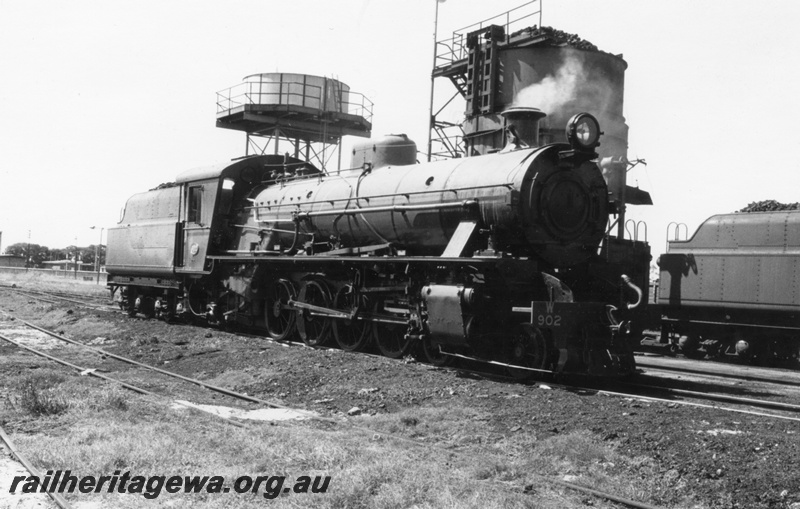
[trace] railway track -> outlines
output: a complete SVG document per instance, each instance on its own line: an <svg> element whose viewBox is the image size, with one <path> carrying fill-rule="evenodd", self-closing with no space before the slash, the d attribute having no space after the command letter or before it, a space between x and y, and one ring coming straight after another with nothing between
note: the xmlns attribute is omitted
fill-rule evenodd
<svg viewBox="0 0 800 509"><path fill-rule="evenodd" d="M646 365L644 373L637 382L605 386L599 389L596 385L585 386L575 383L556 383L550 378L546 378L544 383L553 388L560 388L567 391L578 391L602 394L620 398L640 400L668 406L672 408L677 406L713 409L717 411L751 415L770 419L800 422L800 406L789 403L767 399L732 396L724 393L724 383L732 383L748 381L766 382L753 373L749 373L750 379L739 377L729 373L727 377L716 377L695 369L684 368L683 372L694 376L707 378L720 382L720 392L706 390L698 391L667 386L659 380L649 376L658 369ZM494 366L482 363L481 359L460 359L468 363L473 362L472 367L466 367L463 362L460 367L445 367L440 369L467 373L473 376L505 382L520 382L497 370L508 366ZM287 347L337 350L336 348L318 347L310 347L301 342L277 341L261 336L235 332L232 336L249 336ZM64 304L84 304L74 299L56 301ZM415 443L414 445L429 448L436 445L429 443ZM374 435L379 433L370 429L364 429L365 433ZM380 355L367 353L363 355L387 359ZM40 292L36 297L49 298L45 292ZM579 485L563 487L579 490ZM336 425L347 425L345 421L337 421ZM454 454L452 450L442 449L449 454ZM88 309L94 309L89 303L85 303ZM646 507L634 504L629 507ZM416 441L400 437L405 440Z"/></svg>
<svg viewBox="0 0 800 509"><path fill-rule="evenodd" d="M557 387L567 390L577 390L625 398L636 398L671 405L682 405L716 409L725 412L741 413L776 419L780 419L800 422L800 405L762 399L731 396L727 395L673 388L643 383L620 383L605 389L584 386L573 383L556 383L547 379L544 383L548 386ZM496 371L458 366L438 367L438 369L463 373L478 377L510 383L520 383L528 385L536 385L544 382L540 380L528 381ZM525 369L540 375L544 374L552 376L552 372L462 356L457 356L462 360L471 361L486 368L496 367L509 368L516 370ZM301 342L283 341L279 342L262 336L250 335L250 336L292 347L331 350L336 350L336 348L324 347L310 347ZM744 409L739 407L749 407L759 409L771 409L783 411L784 415ZM723 402L737 405L738 407L725 407L717 405L701 403L701 401ZM386 358L380 355L362 352L359 354L378 358ZM661 392L665 397L652 396L652 392Z"/></svg>
<svg viewBox="0 0 800 509"><path fill-rule="evenodd" d="M33 465L24 455L23 456L5 432L0 426L0 447L0 451L4 447L8 450L12 458L13 458L32 475L42 479L41 473ZM61 494L53 492L47 491L46 495L61 509L71 509L72 507ZM47 500L43 493L33 494L33 496L42 498L44 504ZM41 507L41 504L37 503L35 507ZM18 506L15 503L14 507Z"/></svg>
<svg viewBox="0 0 800 509"><path fill-rule="evenodd" d="M800 372L784 369L755 367L726 363L722 364L686 359L676 359L667 357L637 356L636 361L638 367L643 368L648 372L680 373L688 375L712 378L728 379L738 381L755 382L786 386L800 387Z"/></svg>
<svg viewBox="0 0 800 509"><path fill-rule="evenodd" d="M572 384L555 384L548 379L548 384L566 389L592 391L621 397L645 398L651 401L659 401L666 404L677 404L713 408L721 411L745 413L776 419L800 420L796 415L800 415L800 405L773 400L733 396L725 394L669 387L660 384L660 380L647 378L644 382L631 382L612 386L607 389L600 389ZM461 361L467 361L484 368L480 369L461 366L444 368L511 383L519 383L521 379L498 371L498 369L512 369L546 377L553 374L549 371L513 365L458 355L454 357ZM90 309L99 309L95 304L66 296L63 292L22 291L14 289L19 292L48 302L50 296L64 302L81 305ZM301 342L283 340L279 341L259 335L237 332L236 335L247 336L285 346L320 349L337 350L331 347L310 347ZM762 376L718 373L716 376L742 381L760 381L781 384L781 379ZM659 369L666 371L691 373L708 378L713 376L699 370L674 365L666 367L652 367L652 363L643 362L643 366L650 370ZM722 402L736 405L736 407L724 407L714 404L698 403L702 401ZM780 410L784 414L774 414L740 408ZM378 354L362 352L360 354L379 358L386 358ZM270 405L270 402L243 398L247 401ZM113 354L94 348L99 353L114 358ZM119 311L109 306L102 309L108 311ZM206 387L212 390L222 391L225 389ZM52 332L41 329L46 335ZM186 380L195 383L202 383L195 380ZM374 433L373 429L364 431Z"/></svg>
<svg viewBox="0 0 800 509"><path fill-rule="evenodd" d="M55 332L18 318L0 310L0 315L11 318L17 323L38 331L52 338L93 352L103 356L146 369L153 372L185 381L236 399L262 404L274 408L289 408L278 403L239 393L136 361L65 337ZM117 384L124 388L149 398L158 404L165 404L165 396L153 392L136 385L127 383L100 373L96 369L78 365L22 344L0 332L0 339L36 355L102 380ZM462 453L434 444L353 424L347 421L322 416L312 413L306 413L309 419L346 427L354 431L362 432L371 437L380 436L387 439L398 441L428 450L434 449L450 455L457 455ZM540 476L536 476L539 481L555 485L599 498L615 502L624 506L639 509L657 509L656 506L639 502L560 479ZM239 427L247 427L245 423L206 411L200 407L190 404L185 406L224 419L226 423ZM292 343L292 345L304 348L313 348L301 343ZM36 471L31 465L29 470L34 476Z"/></svg>
<svg viewBox="0 0 800 509"><path fill-rule="evenodd" d="M776 419L780 419L800 422L800 405L764 399L731 396L723 394L719 394L640 383L626 383L622 386L633 390L629 392L616 392L620 395L639 398L644 398L650 401L657 401L709 408L713 408L721 411L747 414ZM705 401L722 402L737 405L734 407L725 407L711 404L699 403L699 401ZM768 413L751 409L762 409L781 410L783 414ZM656 397L651 395L655 393L664 395L669 397Z"/></svg>
<svg viewBox="0 0 800 509"><path fill-rule="evenodd" d="M60 302L64 302L74 304L85 308L102 311L116 311L113 305L102 299L58 292L46 292L15 287L11 289L16 293L23 296L52 304L56 304Z"/></svg>

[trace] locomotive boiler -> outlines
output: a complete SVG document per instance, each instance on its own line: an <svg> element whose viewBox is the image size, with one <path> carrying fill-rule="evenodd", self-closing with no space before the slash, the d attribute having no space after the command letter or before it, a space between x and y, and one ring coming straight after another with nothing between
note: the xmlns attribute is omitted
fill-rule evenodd
<svg viewBox="0 0 800 509"><path fill-rule="evenodd" d="M488 155L416 164L416 145L402 134L360 144L354 149L352 169L328 175L302 158L266 154L181 174L176 182L130 198L119 226L109 231L107 267L109 286L120 294L120 303L131 314L199 317L215 325L260 328L279 341L297 335L312 347L333 340L346 351L374 348L394 359L413 352L436 364L460 357L506 363L515 374L540 371L622 375L633 372L634 362L626 335L624 309L574 293L566 282L596 262L612 208L603 175L595 163L601 128L595 118L585 112L571 118L566 128L568 142L541 146L518 139L512 125L507 148Z"/></svg>
<svg viewBox="0 0 800 509"><path fill-rule="evenodd" d="M538 149L510 151L492 156L445 160L422 165L414 164L414 159L383 167L366 166L328 178L304 178L266 186L253 196L252 223L279 233L267 236L261 246L265 251L290 244L297 246L299 237L311 239L311 251L319 244L325 248L390 245L410 256L459 257L476 249L468 250L469 243L483 237L496 250L519 256L537 257L551 267L567 267L588 259L604 235L608 212L607 187L595 164L577 157L566 172L559 161L563 146L552 145ZM257 231L250 227L241 238L241 249L256 240Z"/></svg>

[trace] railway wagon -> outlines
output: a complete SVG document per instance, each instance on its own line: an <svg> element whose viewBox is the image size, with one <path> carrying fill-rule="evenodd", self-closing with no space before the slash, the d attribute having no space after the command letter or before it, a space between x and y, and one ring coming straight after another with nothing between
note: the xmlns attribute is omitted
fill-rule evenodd
<svg viewBox="0 0 800 509"><path fill-rule="evenodd" d="M217 326L247 326L281 340L297 336L313 347L333 340L346 351L373 348L392 358L415 352L434 364L458 357L506 363L515 375L534 371L620 375L632 373L635 366L626 328L620 324L626 310L576 294L561 277L597 263L611 208L603 174L594 162L601 128L592 115L578 114L567 125L567 142L535 146L516 143L495 154L417 164L415 145L404 136L391 136L356 148L351 169L328 175L306 161L286 155L259 155L181 174L174 182L130 198L119 226L109 230L107 264L108 284L130 315L198 318Z"/></svg>
<svg viewBox="0 0 800 509"><path fill-rule="evenodd" d="M706 220L687 241L669 241L668 252L659 258L661 284L658 299L663 314L661 342L671 343L689 356L732 354L760 359L767 363L776 359L797 359L800 346L800 211L781 211L725 214L715 215Z"/></svg>

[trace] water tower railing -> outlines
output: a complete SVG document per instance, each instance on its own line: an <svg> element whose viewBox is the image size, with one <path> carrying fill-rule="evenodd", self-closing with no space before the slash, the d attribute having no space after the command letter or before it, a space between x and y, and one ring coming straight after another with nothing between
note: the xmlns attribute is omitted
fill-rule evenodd
<svg viewBox="0 0 800 509"><path fill-rule="evenodd" d="M436 56L434 66L436 68L450 65L460 60L466 59L468 54L467 41L468 34L493 25L504 26L506 37L513 33L536 24L541 27L542 13L540 0L533 0L500 14L454 31L451 38L436 41ZM537 8L533 8L533 4L539 4Z"/></svg>
<svg viewBox="0 0 800 509"><path fill-rule="evenodd" d="M361 93L350 91L342 91L326 98L324 87L314 85L281 80L268 84L277 91L269 91L265 90L264 84L259 82L244 82L225 89L217 93L217 117L231 114L246 105L289 105L305 107L326 112L342 113L362 117L367 121L371 123L373 110L373 103Z"/></svg>

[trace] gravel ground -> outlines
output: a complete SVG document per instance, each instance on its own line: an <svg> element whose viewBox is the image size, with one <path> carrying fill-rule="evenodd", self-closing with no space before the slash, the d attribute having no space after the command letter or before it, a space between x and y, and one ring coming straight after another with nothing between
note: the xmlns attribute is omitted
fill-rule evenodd
<svg viewBox="0 0 800 509"><path fill-rule="evenodd" d="M800 423L698 408L678 406L547 387L547 381L532 386L472 375L452 369L438 369L408 360L399 361L332 350L316 350L300 347L286 347L260 339L186 325L171 325L158 321L85 310L69 305L45 305L1 291L0 308L118 354L265 399L334 416L355 412L370 415L390 414L425 408L470 408L488 416L482 424L483 435L477 440L496 441L519 433L540 439L587 430L615 447L617 452L631 459L622 466L632 477L660 476L659 488L651 497L665 506L681 507L689 498L694 506L718 508L800 508L800 480L798 438ZM0 422L14 433L36 432L35 421ZM222 397L195 390L193 402L226 404ZM455 436L439 437L446 446L477 438ZM110 370L120 369L116 363L91 358ZM179 384L152 379L150 386ZM0 359L13 348L0 345Z"/></svg>

